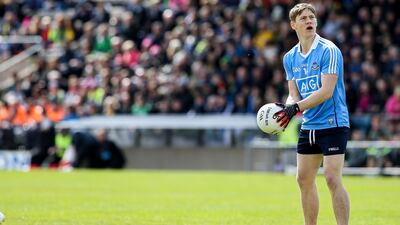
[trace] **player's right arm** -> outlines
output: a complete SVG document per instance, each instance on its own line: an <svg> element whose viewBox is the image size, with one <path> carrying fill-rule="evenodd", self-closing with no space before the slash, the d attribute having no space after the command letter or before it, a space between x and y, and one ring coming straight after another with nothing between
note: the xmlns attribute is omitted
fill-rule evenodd
<svg viewBox="0 0 400 225"><path fill-rule="evenodd" d="M292 72L292 58L290 52L286 54L285 55L283 59L283 64L286 74L286 79L288 80L288 84L289 94L285 104L279 103L276 104L280 106L284 108L283 109L275 114L277 117L277 122L280 123L280 126L286 128L291 119L296 113L300 111L299 106L298 108L297 102L301 100L300 94L295 81L294 76Z"/></svg>
<svg viewBox="0 0 400 225"><path fill-rule="evenodd" d="M300 94L297 87L296 83L294 79L294 75L292 72L292 61L293 61L292 57L293 57L290 52L289 52L285 54L283 58L283 65L286 75L286 79L288 82L288 88L289 94L286 101L286 104L293 104L301 100Z"/></svg>
<svg viewBox="0 0 400 225"><path fill-rule="evenodd" d="M299 92L295 81L293 80L289 80L288 83L289 94L286 101L286 104L293 104L301 100Z"/></svg>
<svg viewBox="0 0 400 225"><path fill-rule="evenodd" d="M276 104L280 106L284 108L283 109L275 114L277 117L277 122L281 124L280 125L281 127L286 128L292 117L300 111L300 107L299 109L297 102L301 100L300 94L297 87L295 80L288 80L288 84L289 94L285 104L279 103Z"/></svg>

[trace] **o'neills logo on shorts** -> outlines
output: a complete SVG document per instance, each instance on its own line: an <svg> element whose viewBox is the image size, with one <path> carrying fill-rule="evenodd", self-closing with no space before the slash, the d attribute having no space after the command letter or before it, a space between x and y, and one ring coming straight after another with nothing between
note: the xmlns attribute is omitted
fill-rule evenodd
<svg viewBox="0 0 400 225"><path fill-rule="evenodd" d="M332 147L327 149L329 150L327 151L338 151L339 149L339 147Z"/></svg>

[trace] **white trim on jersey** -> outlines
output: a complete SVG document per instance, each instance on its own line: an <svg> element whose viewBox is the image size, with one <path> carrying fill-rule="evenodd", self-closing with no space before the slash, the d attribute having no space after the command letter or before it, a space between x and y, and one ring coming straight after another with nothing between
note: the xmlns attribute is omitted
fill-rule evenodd
<svg viewBox="0 0 400 225"><path fill-rule="evenodd" d="M297 45L297 52L299 52L302 57L307 58L307 56L311 53L313 49L317 48L319 42L321 38L320 37L317 33L315 37L315 38L312 44L310 49L309 50L306 54L303 54L301 51L301 47L299 42Z"/></svg>
<svg viewBox="0 0 400 225"><path fill-rule="evenodd" d="M325 45L329 47L328 48L330 56L330 60L328 69L327 73L321 73L324 74L337 74L338 72L336 66L337 62L339 55L338 57L339 52L335 45L330 41L326 39L320 38L320 42Z"/></svg>
<svg viewBox="0 0 400 225"><path fill-rule="evenodd" d="M331 74L335 73L335 66L337 58L337 53L333 48L329 48L331 58L330 56L330 63L329 67L328 72Z"/></svg>

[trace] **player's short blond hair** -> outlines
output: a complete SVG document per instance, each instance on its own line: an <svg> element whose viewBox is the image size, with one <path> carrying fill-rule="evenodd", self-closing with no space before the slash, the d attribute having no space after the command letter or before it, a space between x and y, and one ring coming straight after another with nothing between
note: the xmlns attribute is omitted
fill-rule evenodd
<svg viewBox="0 0 400 225"><path fill-rule="evenodd" d="M295 21L296 17L301 14L304 10L308 9L309 10L315 15L316 15L316 11L314 6L312 4L306 3L301 3L297 4L291 9L289 13L289 17L291 21Z"/></svg>

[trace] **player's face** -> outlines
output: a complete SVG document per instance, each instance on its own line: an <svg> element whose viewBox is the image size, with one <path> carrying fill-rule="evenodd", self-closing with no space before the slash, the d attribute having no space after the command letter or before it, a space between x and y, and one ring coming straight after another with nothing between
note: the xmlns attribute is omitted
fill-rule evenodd
<svg viewBox="0 0 400 225"><path fill-rule="evenodd" d="M295 21L291 21L291 25L292 29L294 29L299 37L300 38L305 38L312 37L315 35L317 22L315 14L311 11L307 9L305 9L301 14L296 17Z"/></svg>

